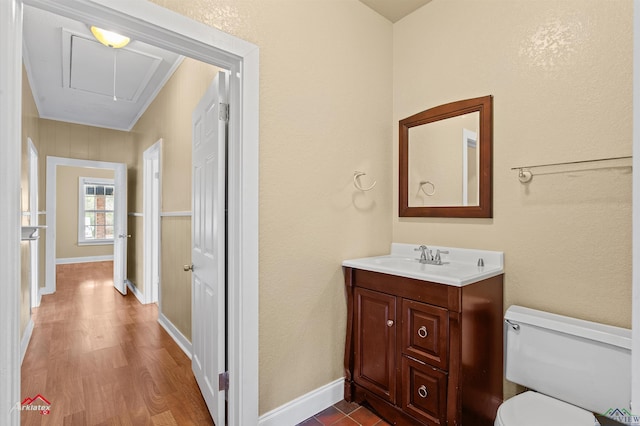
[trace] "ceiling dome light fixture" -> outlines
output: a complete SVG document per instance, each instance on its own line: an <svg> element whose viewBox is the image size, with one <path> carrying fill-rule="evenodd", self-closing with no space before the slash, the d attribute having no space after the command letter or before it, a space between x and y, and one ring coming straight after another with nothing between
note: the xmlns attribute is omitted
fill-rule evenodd
<svg viewBox="0 0 640 426"><path fill-rule="evenodd" d="M93 26L90 27L92 33L97 40L104 45L115 49L124 47L130 42L130 38L116 33L111 31L106 30Z"/></svg>

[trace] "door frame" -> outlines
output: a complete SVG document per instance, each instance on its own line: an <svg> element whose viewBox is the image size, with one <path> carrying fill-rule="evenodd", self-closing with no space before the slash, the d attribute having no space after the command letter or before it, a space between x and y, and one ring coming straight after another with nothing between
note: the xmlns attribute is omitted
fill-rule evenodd
<svg viewBox="0 0 640 426"><path fill-rule="evenodd" d="M29 163L29 207L30 225L39 225L39 214L38 205L39 193L38 189L39 171L39 158L38 151L33 142L31 137L27 137L27 148ZM39 291L39 239L35 239L30 242L30 298L31 296L30 304L31 308L35 308L39 306L41 298Z"/></svg>
<svg viewBox="0 0 640 426"><path fill-rule="evenodd" d="M144 304L157 302L160 307L160 287L159 283L160 275L160 246L161 238L160 234L161 184L161 153L163 140L162 138L144 151L143 156L143 278ZM154 186L153 171L157 169L158 181Z"/></svg>
<svg viewBox="0 0 640 426"><path fill-rule="evenodd" d="M0 169L4 170L6 179L0 179L0 189L6 201L5 207L0 213L0 273L0 283L17 283L20 279L20 222L22 59L22 11L23 3L79 20L125 32L137 39L231 71L229 137L229 207L230 211L228 264L229 268L228 354L229 362L228 425L258 424L258 210L259 48L251 43L151 3L139 0L124 2L116 0L6 0L0 2L0 61L3 65L0 74ZM17 285L0 285L0 363L3 367L0 378L5 385L0 386L0 419L5 425L19 426L20 376L19 332L20 324L20 293Z"/></svg>
<svg viewBox="0 0 640 426"><path fill-rule="evenodd" d="M48 156L46 159L46 211L47 229L45 249L45 287L41 289L41 294L45 295L54 293L56 290L56 237L57 231L56 227L57 213L56 209L57 199L57 170L58 166L79 167L114 170L114 178L116 194L120 193L123 185L118 178L119 171L126 173L127 164L58 157ZM120 221L127 221L126 205L122 206L121 203L116 203L117 209L115 213L116 219ZM114 262L116 257L114 240Z"/></svg>
<svg viewBox="0 0 640 426"><path fill-rule="evenodd" d="M640 0L633 0L633 87L632 118L633 122L632 139L632 149L633 153L632 166L632 270L632 358L631 407L633 413L640 413L640 278L640 145Z"/></svg>

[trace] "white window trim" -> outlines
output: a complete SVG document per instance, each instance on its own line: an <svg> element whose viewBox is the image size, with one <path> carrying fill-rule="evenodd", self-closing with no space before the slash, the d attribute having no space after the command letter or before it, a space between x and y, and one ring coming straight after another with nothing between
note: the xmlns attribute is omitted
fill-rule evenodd
<svg viewBox="0 0 640 426"><path fill-rule="evenodd" d="M84 205L84 185L88 183L93 184L115 185L115 180L113 179L86 177L79 177L78 194L78 230L77 241L79 246L94 245L113 245L115 239L85 240L84 219L85 212Z"/></svg>

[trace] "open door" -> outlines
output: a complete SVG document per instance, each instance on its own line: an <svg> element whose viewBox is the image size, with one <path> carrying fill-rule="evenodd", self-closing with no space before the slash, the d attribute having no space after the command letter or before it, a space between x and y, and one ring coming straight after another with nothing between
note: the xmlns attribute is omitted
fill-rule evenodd
<svg viewBox="0 0 640 426"><path fill-rule="evenodd" d="M225 425L226 358L226 324L226 217L226 136L228 106L227 102L228 74L220 71L192 114L193 141L192 164L193 181L192 188L192 304L192 367L195 377L215 424L219 426Z"/></svg>
<svg viewBox="0 0 640 426"><path fill-rule="evenodd" d="M160 138L156 143L143 152L143 209L144 213L143 226L143 243L144 271L143 275L144 283L144 297L145 303L157 303L159 300L159 284L160 270L159 259L160 237L160 157L162 142Z"/></svg>
<svg viewBox="0 0 640 426"><path fill-rule="evenodd" d="M127 230L127 169L125 164L118 163L114 169L115 196L114 205L114 256L113 269L114 275L113 280L115 288L124 295L127 293L126 277L127 261L127 245L129 236Z"/></svg>

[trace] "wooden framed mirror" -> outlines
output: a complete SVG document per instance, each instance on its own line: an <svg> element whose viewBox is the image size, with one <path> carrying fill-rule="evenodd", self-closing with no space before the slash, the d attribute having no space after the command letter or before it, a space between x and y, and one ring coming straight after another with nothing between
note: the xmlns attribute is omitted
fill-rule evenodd
<svg viewBox="0 0 640 426"><path fill-rule="evenodd" d="M492 218L492 95L449 103L428 109L399 121L399 217L437 217Z"/></svg>

